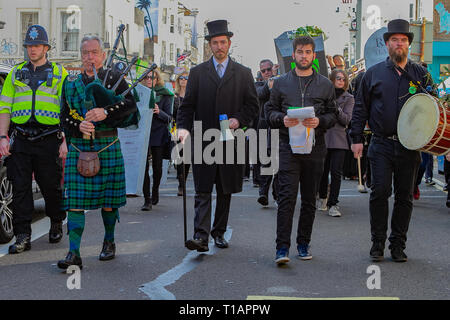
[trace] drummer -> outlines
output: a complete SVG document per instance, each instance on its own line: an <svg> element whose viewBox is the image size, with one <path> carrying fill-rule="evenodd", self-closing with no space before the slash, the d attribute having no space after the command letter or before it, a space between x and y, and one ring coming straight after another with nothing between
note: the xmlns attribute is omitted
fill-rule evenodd
<svg viewBox="0 0 450 320"><path fill-rule="evenodd" d="M419 152L408 150L400 144L397 134L397 124L400 111L406 101L416 93L423 92L422 87L427 88L431 83L431 78L425 68L408 60L409 47L413 41L414 35L409 29L409 23L401 19L391 20L388 26L388 30L384 35L384 40L390 55L386 60L371 67L364 76L356 99L351 126L352 150L356 158L363 155L363 134L366 121L368 121L373 134L368 153L372 174L372 189L369 208L370 212L371 233L372 247L370 251L370 256L373 261L380 261L384 259L384 252L387 235L389 211L388 200L392 193L392 181L394 181L395 200L391 223L391 233L389 238L392 260L396 262L407 262L407 257L404 251L406 247L407 233L411 217L413 205L413 191L418 168L421 160Z"/></svg>

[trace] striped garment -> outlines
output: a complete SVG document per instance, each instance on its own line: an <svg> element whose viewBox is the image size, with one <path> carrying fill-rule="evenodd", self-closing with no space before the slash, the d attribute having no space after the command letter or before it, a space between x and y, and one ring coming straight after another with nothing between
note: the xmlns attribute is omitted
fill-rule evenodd
<svg viewBox="0 0 450 320"><path fill-rule="evenodd" d="M124 162L119 141L101 153L99 155L101 168L98 174L94 177L84 177L79 174L77 170L77 164L79 153L71 144L74 144L79 150L88 152L91 151L90 145L90 141L79 138L71 138L68 147L68 154L65 165L63 210L77 209L92 210L103 208L119 208L126 205L126 191ZM99 151L117 139L113 137L94 139L94 151Z"/></svg>

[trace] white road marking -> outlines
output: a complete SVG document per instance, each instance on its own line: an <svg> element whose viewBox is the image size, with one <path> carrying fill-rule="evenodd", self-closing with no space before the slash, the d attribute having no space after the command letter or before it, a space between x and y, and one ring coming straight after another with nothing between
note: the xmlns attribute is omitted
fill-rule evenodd
<svg viewBox="0 0 450 320"><path fill-rule="evenodd" d="M213 255L219 250L214 244L213 240L209 242L210 251L203 253L199 253L195 251L192 251L188 253L181 263L158 277L154 280L139 287L139 290L146 294L151 300L176 300L176 296L165 288L166 287L171 285L183 276L197 267L202 261L196 258L202 255ZM229 226L223 237L228 241L230 241L232 234L232 230ZM216 200L213 200L212 205L212 216L211 221L214 222L214 215L216 204Z"/></svg>

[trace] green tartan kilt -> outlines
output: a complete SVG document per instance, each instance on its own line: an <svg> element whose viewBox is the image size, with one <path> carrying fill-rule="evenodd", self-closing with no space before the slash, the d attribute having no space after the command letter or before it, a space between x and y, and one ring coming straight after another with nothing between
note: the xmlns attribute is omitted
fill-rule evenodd
<svg viewBox="0 0 450 320"><path fill-rule="evenodd" d="M79 150L89 152L91 151L90 141L79 138L72 138L68 147L68 155L65 163L64 184L63 210L76 209L93 210L101 208L119 208L126 205L126 190L124 162L119 141L101 153L99 155L101 169L95 177L84 177L77 172L77 164L79 153L73 146L74 144ZM117 139L113 137L94 139L94 151L99 151L107 146Z"/></svg>

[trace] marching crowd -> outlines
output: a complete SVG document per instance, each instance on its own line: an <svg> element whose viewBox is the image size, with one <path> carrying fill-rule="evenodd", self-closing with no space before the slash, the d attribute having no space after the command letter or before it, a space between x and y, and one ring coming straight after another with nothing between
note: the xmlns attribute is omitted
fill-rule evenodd
<svg viewBox="0 0 450 320"><path fill-rule="evenodd" d="M157 68L141 82L154 91L149 107L154 111L147 156L153 166L153 179L149 175L149 161L144 174L142 211L149 211L158 204L163 159L171 159L171 136L169 126L176 127L177 137L182 144L192 135L194 121L201 121L203 131L220 128L219 119L226 115L231 129L279 130L279 150L271 150L269 143L267 153L278 153L279 170L271 175L259 174L269 164L252 164L254 186L259 188L258 204L268 206L270 188L278 208L275 261L279 265L288 264L294 211L299 191L301 196L301 206L296 239L297 257L302 260L312 259L310 245L316 209L326 211L334 218L344 214L338 206L341 181L346 177L360 180L361 192L367 192L366 186L371 189L369 205L372 246L369 254L373 261L383 260L386 239L394 262L404 262L407 234L413 208L413 200L420 197L419 186L424 175L427 184L433 184L433 157L429 154L406 149L400 142L397 133L398 112L412 94L409 90L412 78L426 87L431 84L426 68L407 59L409 47L413 40L408 21L398 19L390 22L384 38L390 57L349 81L343 57L338 55L328 59L332 71L328 78L318 73L312 65L316 57L314 40L307 35L293 39L292 56L296 67L280 77L277 65L267 59L261 61L256 83L249 69L233 61L228 55L233 35L224 19L207 23L209 33L206 38L213 54L210 60L178 75L174 93L167 89ZM85 211L100 209L105 231L103 246L99 258L103 261L114 259L116 248L114 238L116 222L120 220L119 209L126 205L125 170L117 129L121 127L124 120L137 110L136 101L120 74L104 67L106 56L101 39L95 36L84 37L80 43L83 71L79 76L69 76L63 66L47 61L47 53L50 47L45 29L37 25L29 28L24 42L30 61L15 66L6 79L0 98L0 154L7 157L8 178L13 184L13 222L15 243L9 247L9 253L18 254L31 249L31 217L33 210L31 187L33 173L45 199L46 213L51 219L49 242L58 244L63 236L62 224L67 212L69 241L68 255L57 263L59 268L66 269L73 264L82 267L80 246L85 224ZM188 249L206 253L210 235L218 248L228 248L229 244L224 237L229 217L232 195L242 191L243 183L250 174L250 164L222 164L219 160L213 164L177 164L178 195L183 196L183 186L191 168L195 184L194 218L194 235L185 244ZM300 126L314 133L311 151L302 153L294 152L290 139L291 129ZM116 99L107 104L89 100L91 89L100 81L107 90L115 87ZM315 116L300 120L287 115L292 107L313 107ZM395 196L389 239L387 237L389 211L388 200L393 192ZM212 193L215 185L217 197L214 220L211 224ZM450 178L450 155L446 157L445 168L447 186ZM61 187L63 163L64 158L64 183ZM450 197L445 204L450 207Z"/></svg>

